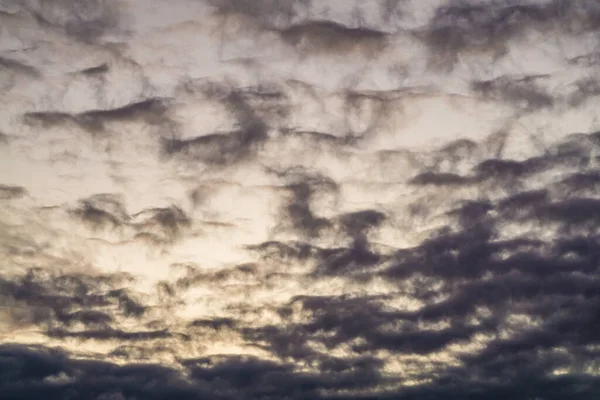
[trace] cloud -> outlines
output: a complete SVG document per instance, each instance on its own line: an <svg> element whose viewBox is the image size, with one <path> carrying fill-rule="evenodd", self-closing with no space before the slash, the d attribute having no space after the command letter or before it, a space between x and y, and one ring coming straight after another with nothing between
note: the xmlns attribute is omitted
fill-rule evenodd
<svg viewBox="0 0 600 400"><path fill-rule="evenodd" d="M353 9L345 3L299 1L181 1L176 4L88 1L82 3L15 1L1 17L12 24L0 49L0 86L10 89L1 101L0 217L0 398L113 399L251 399L594 398L600 391L597 340L600 287L599 136L595 63L600 10L592 1L462 2L372 1Z"/></svg>
<svg viewBox="0 0 600 400"><path fill-rule="evenodd" d="M542 89L535 87L536 80L545 78L543 76L534 76L511 80L509 77L504 77L491 81L477 82L473 84L473 88L476 92L480 92L484 97L491 97L517 105L526 111L537 108L550 107L553 105L553 97L549 94L545 93Z"/></svg>
<svg viewBox="0 0 600 400"><path fill-rule="evenodd" d="M26 195L27 191L22 187L18 186L6 185L0 185L0 200L7 200L18 199Z"/></svg>
<svg viewBox="0 0 600 400"><path fill-rule="evenodd" d="M0 67L5 70L12 71L34 78L39 76L39 72L33 67L13 59L0 57Z"/></svg>
<svg viewBox="0 0 600 400"><path fill-rule="evenodd" d="M73 212L74 214L86 222L95 227L99 226L110 225L114 228L127 222L130 218L125 209L117 197L105 194L100 194L92 196L92 197L81 202L81 207Z"/></svg>
<svg viewBox="0 0 600 400"><path fill-rule="evenodd" d="M318 21L318 20L290 26L280 32L283 41L297 48L304 56L314 54L325 53L333 53L344 54L357 52L364 56L374 56L383 51L387 43L387 35L385 32L367 28L349 28L341 24L330 21Z"/></svg>
<svg viewBox="0 0 600 400"><path fill-rule="evenodd" d="M87 111L76 116L77 122L88 129L93 130L103 130L103 123L106 122L142 119L148 124L159 123L162 114L166 111L166 107L164 103L163 99L148 99L142 101L126 105L119 108L107 110L99 110Z"/></svg>
<svg viewBox="0 0 600 400"><path fill-rule="evenodd" d="M63 29L67 35L72 36L85 42L92 41L98 38L104 34L118 27L122 16L117 4L104 1L105 0L87 0L75 3L70 0L61 0L51 4L36 1L30 2L22 2L24 9L33 14L40 24Z"/></svg>
<svg viewBox="0 0 600 400"><path fill-rule="evenodd" d="M110 68L108 64L104 63L97 66L84 69L78 72L84 75L92 76L95 75L99 75L104 74L108 72Z"/></svg>

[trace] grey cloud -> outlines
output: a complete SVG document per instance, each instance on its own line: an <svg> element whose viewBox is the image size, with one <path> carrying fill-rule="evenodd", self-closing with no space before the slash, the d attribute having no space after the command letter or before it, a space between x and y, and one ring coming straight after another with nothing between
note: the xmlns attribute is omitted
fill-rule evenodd
<svg viewBox="0 0 600 400"><path fill-rule="evenodd" d="M305 232L309 235L319 235L321 231L329 226L330 222L323 218L315 216L311 209L310 203L313 193L313 189L308 183L300 182L302 183L293 184L288 187L292 194L292 199L286 207L286 211L289 219L293 227L297 229L301 232Z"/></svg>
<svg viewBox="0 0 600 400"><path fill-rule="evenodd" d="M132 223L139 231L138 235L148 235L155 237L159 240L164 240L169 241L179 237L181 233L189 227L192 222L188 215L180 208L175 206L164 208L157 208L145 210L132 216L133 220Z"/></svg>
<svg viewBox="0 0 600 400"><path fill-rule="evenodd" d="M71 210L72 215L93 229L129 227L134 229L135 236L141 238L148 238L152 241L168 243L178 239L192 224L192 219L180 208L175 206L160 208L149 208L132 215L128 213L121 196L113 194L106 193L94 195L79 201L79 205Z"/></svg>
<svg viewBox="0 0 600 400"><path fill-rule="evenodd" d="M9 200L18 199L23 197L27 194L27 190L21 186L5 185L0 185L0 200Z"/></svg>
<svg viewBox="0 0 600 400"><path fill-rule="evenodd" d="M455 186L464 185L470 183L470 181L468 178L452 173L441 173L425 172L414 177L411 181L411 183L419 185L451 186Z"/></svg>
<svg viewBox="0 0 600 400"><path fill-rule="evenodd" d="M26 274L10 278L6 277L0 278L1 293L0 300L3 306L12 310L15 321L21 323L38 325L45 329L55 326L72 326L78 323L88 326L97 326L106 329L119 315L129 317L140 317L146 309L136 301L127 290L117 288L124 283L124 278L117 275L92 277L84 275L70 274L47 274L40 269L30 269Z"/></svg>
<svg viewBox="0 0 600 400"><path fill-rule="evenodd" d="M85 339L110 340L131 341L142 340L155 340L167 338L171 336L169 332L165 330L153 331L138 331L130 332L108 328L102 329L87 330L81 331L66 330L58 328L56 329L50 329L47 333L49 337L66 338L78 338Z"/></svg>
<svg viewBox="0 0 600 400"><path fill-rule="evenodd" d="M321 253L320 249L314 247L309 244L301 242L285 243L274 241L270 241L255 245L248 246L248 250L253 250L257 252L267 259L278 259L282 260L291 259L306 260L317 256Z"/></svg>
<svg viewBox="0 0 600 400"><path fill-rule="evenodd" d="M259 23L265 29L271 29L283 24L288 24L293 20L310 10L312 4L312 0L260 0L256 1L242 0L227 0L223 1L207 0L207 3L213 6L217 15L233 16L237 14L243 15Z"/></svg>
<svg viewBox="0 0 600 400"><path fill-rule="evenodd" d="M374 56L382 52L388 43L388 34L385 32L368 28L350 28L339 23L325 20L315 20L299 24L292 25L282 30L280 34L284 42L288 43L298 49L302 55L306 56L311 54L328 53L346 54L356 52L364 56Z"/></svg>
<svg viewBox="0 0 600 400"><path fill-rule="evenodd" d="M522 162L507 160L490 159L484 161L476 167L477 174L481 179L496 178L501 178L511 180L516 179L527 172L526 166L521 163Z"/></svg>
<svg viewBox="0 0 600 400"><path fill-rule="evenodd" d="M74 210L74 214L93 227L102 227L109 225L115 228L127 222L130 218L120 199L116 196L108 194L99 194L91 197L80 202L82 204L78 209Z"/></svg>
<svg viewBox="0 0 600 400"><path fill-rule="evenodd" d="M502 2L487 4L472 4L466 3L440 7L431 21L428 30L420 36L431 50L432 65L438 68L452 69L460 53L470 51L490 54L497 60L507 54L509 41L522 35L529 29L534 29L540 32L557 31L582 33L586 31L598 29L599 12L593 2L585 1L567 2L558 0L543 3L523 4L516 2ZM520 97L526 92L522 92L516 96ZM540 104L547 104L547 99Z"/></svg>
<svg viewBox="0 0 600 400"><path fill-rule="evenodd" d="M124 121L142 121L149 124L159 124L168 122L163 115L167 110L167 103L165 99L147 99L141 101L132 103L118 108L105 110L92 110L76 114L66 113L68 112L51 111L29 112L23 114L23 119L26 124L48 128L59 125L64 125L70 122L92 132L101 132L105 130L105 123Z"/></svg>
<svg viewBox="0 0 600 400"><path fill-rule="evenodd" d="M140 317L147 311L147 307L141 304L133 298L127 290L123 289L113 289L108 292L107 295L109 298L117 300L118 306L123 315L130 317Z"/></svg>
<svg viewBox="0 0 600 400"><path fill-rule="evenodd" d="M370 228L375 228L385 221L386 217L384 213L376 210L363 210L365 211L360 211L343 215L340 218L341 223L350 236L355 236L363 233Z"/></svg>
<svg viewBox="0 0 600 400"><path fill-rule="evenodd" d="M556 186L558 190L568 196L581 196L592 195L600 191L600 171L592 170L593 171L579 172L575 173L565 178L557 183Z"/></svg>
<svg viewBox="0 0 600 400"><path fill-rule="evenodd" d="M60 320L66 324L66 325L70 325L76 323L81 323L85 325L100 326L104 326L112 321L112 317L108 314L100 311L92 310L81 310L59 316Z"/></svg>
<svg viewBox="0 0 600 400"><path fill-rule="evenodd" d="M196 161L218 166L232 164L250 157L255 149L267 139L265 128L260 122L246 127L245 129L228 133L217 133L198 137L191 139L164 139L162 143L162 150L165 155L169 157L177 156L185 160Z"/></svg>
<svg viewBox="0 0 600 400"><path fill-rule="evenodd" d="M549 108L553 106L554 101L553 96L545 92L542 88L536 87L536 81L549 77L547 76L529 76L520 78L501 77L491 81L475 82L472 86L474 90L486 97L509 102L521 108L525 111L529 111L540 108Z"/></svg>
<svg viewBox="0 0 600 400"><path fill-rule="evenodd" d="M209 134L188 139L181 139L174 137L161 139L161 146L162 154L168 158L178 158L185 161L200 162L210 165L221 166L233 164L248 159L268 140L268 124L262 120L252 107L252 99L242 91L216 85L207 84L201 89L208 95L227 107L239 127L236 131Z"/></svg>
<svg viewBox="0 0 600 400"><path fill-rule="evenodd" d="M381 19L385 22L391 22L395 19L401 19L405 15L406 11L404 8L406 0L384 0L380 2L380 9Z"/></svg>
<svg viewBox="0 0 600 400"><path fill-rule="evenodd" d="M562 223L565 228L577 227L578 228L589 228L591 233L600 222L599 200L587 198L580 198L578 199L571 199L558 202L554 202L543 206L533 212L542 220Z"/></svg>
<svg viewBox="0 0 600 400"><path fill-rule="evenodd" d="M574 84L575 88L569 100L570 106L576 107L581 105L590 98L600 95L600 83L597 79L593 78L584 78L579 80Z"/></svg>
<svg viewBox="0 0 600 400"><path fill-rule="evenodd" d="M272 123L279 119L284 120L292 113L292 107L288 95L283 88L276 84L263 83L256 86L243 88L239 91L239 95L243 100L258 117L263 120L265 119Z"/></svg>
<svg viewBox="0 0 600 400"><path fill-rule="evenodd" d="M106 33L118 29L122 23L123 16L117 3L113 3L102 0L87 0L75 2L71 0L59 0L51 4L44 2L24 2L23 6L27 12L31 13L34 17L41 25L63 30L68 35L84 42L92 42L96 40Z"/></svg>
<svg viewBox="0 0 600 400"><path fill-rule="evenodd" d="M364 235L360 235L353 239L351 245L345 248L336 248L324 250L322 259L318 264L315 272L318 276L320 274L331 275L343 275L349 278L355 272L363 273L363 270L371 268L377 265L383 258L371 249L367 239Z"/></svg>
<svg viewBox="0 0 600 400"><path fill-rule="evenodd" d="M194 320L189 324L194 327L199 327L208 328L216 330L227 329L232 329L236 327L236 321L231 318L217 318L213 319L208 319Z"/></svg>
<svg viewBox="0 0 600 400"><path fill-rule="evenodd" d="M519 139L518 124L544 117L548 109L567 120L595 100L595 78L564 54L565 61L583 80L568 83L567 96L557 95L544 85L560 76L520 71L466 77L471 98L512 109L501 125L505 130L481 131L482 139L454 137L436 141L425 149L404 149L402 121L432 117L421 109L403 114L396 132L388 137L379 131L380 123L394 111L389 104L411 88L368 89L349 87L318 90L308 72L329 56L346 61L354 50L369 56L369 62L385 63L391 43L408 33L428 46L432 66L445 69L448 77L462 55L503 57L529 32L576 35L598 29L600 10L590 2L489 3L457 2L440 7L425 25L396 34L380 28L356 28L347 23L316 19L306 1L235 1L207 2L223 21L245 20L234 39L255 40L250 25L298 48L301 54L322 57L294 59L293 72L258 68L260 77L225 78L183 79L170 96L157 86L155 95L117 107L73 113L60 108L26 108L19 122L29 125L17 143L33 155L43 151L36 138L78 126L97 137L130 134L120 129L151 129L158 152L135 151L123 165L114 153L84 165L91 170L134 175L142 169L149 184L159 186L134 214L140 193L128 193L128 184L89 186L55 209L68 210L66 220L26 204L42 191L23 184L0 185L0 198L7 207L1 226L31 248L12 238L5 254L13 258L0 273L0 318L2 334L19 341L18 328L30 328L54 346L79 343L86 351L100 342L105 353L88 356L42 346L0 344L0 399L50 398L63 399L415 399L529 399L596 398L600 388L597 376L600 239L598 132L571 132L555 143L514 158L506 143ZM79 38L96 50L101 36L119 27L121 16L105 2L84 2L79 10L67 1L32 8L40 24ZM58 260L59 249L82 253L96 264L77 273L51 268L27 268L38 259ZM187 99L220 111L213 127L185 125L180 120L197 118L195 107L180 107ZM119 75L119 64L96 60L74 73L85 82L95 77ZM141 276L96 273L119 256L115 248L132 255L143 253L133 266L116 264ZM0 69L46 76L41 63L1 56ZM310 128L289 126L305 97L318 110ZM390 24L410 15L410 2L382 1ZM211 202L216 181L240 188L230 197ZM242 192L259 187L277 198L247 202ZM446 89L442 83L421 96L433 98ZM281 157L282 143L298 145ZM359 130L352 121L372 116ZM432 79L433 71L425 71L418 81ZM304 81L288 79L288 74L303 74ZM414 100L407 94L403 106Z"/></svg>
<svg viewBox="0 0 600 400"><path fill-rule="evenodd" d="M10 58L0 57L0 68L5 70L12 71L31 77L39 77L40 73L37 69L31 66Z"/></svg>
<svg viewBox="0 0 600 400"><path fill-rule="evenodd" d="M106 110L95 110L82 113L76 116L76 121L85 127L91 130L103 130L104 126L104 122L138 120L142 120L149 124L155 124L164 122L162 115L167 111L167 105L165 99L152 98L123 106L118 108Z"/></svg>
<svg viewBox="0 0 600 400"><path fill-rule="evenodd" d="M104 63L97 66L84 69L78 72L84 75L92 76L95 75L100 75L104 74L108 72L110 68L108 63Z"/></svg>
<svg viewBox="0 0 600 400"><path fill-rule="evenodd" d="M45 128L52 127L56 125L61 125L73 120L73 118L71 114L60 112L28 112L23 115L24 123L31 125L38 124Z"/></svg>

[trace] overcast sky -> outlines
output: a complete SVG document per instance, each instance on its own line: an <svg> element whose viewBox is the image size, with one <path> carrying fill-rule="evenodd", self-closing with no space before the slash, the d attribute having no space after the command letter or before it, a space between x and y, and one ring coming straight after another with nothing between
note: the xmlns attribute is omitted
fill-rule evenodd
<svg viewBox="0 0 600 400"><path fill-rule="evenodd" d="M597 399L600 387L600 2L585 0L0 0L0 399L70 399L127 400L160 399L538 399Z"/></svg>

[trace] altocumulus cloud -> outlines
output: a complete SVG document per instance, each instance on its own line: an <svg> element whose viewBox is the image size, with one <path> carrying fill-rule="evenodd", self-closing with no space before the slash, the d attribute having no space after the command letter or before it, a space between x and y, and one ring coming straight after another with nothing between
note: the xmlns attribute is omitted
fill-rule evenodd
<svg viewBox="0 0 600 400"><path fill-rule="evenodd" d="M282 0L73 1L0 0L0 399L507 399L596 399L600 394L600 126L597 116L600 98L600 7L595 0L334 1Z"/></svg>

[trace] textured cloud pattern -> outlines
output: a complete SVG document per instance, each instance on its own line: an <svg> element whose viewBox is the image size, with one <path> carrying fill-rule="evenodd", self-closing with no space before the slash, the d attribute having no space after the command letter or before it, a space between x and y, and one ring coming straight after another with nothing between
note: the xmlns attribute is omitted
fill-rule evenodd
<svg viewBox="0 0 600 400"><path fill-rule="evenodd" d="M539 399L596 399L600 394L600 3L593 0L356 0L0 0L0 399L86 399L109 400L174 399Z"/></svg>

